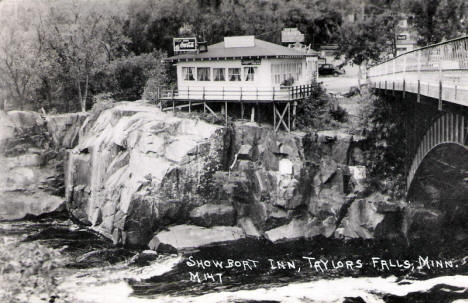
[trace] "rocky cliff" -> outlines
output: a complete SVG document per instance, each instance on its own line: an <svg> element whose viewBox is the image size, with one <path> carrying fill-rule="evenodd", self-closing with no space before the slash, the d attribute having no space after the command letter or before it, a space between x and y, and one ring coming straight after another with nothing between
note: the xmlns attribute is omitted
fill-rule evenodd
<svg viewBox="0 0 468 303"><path fill-rule="evenodd" d="M37 216L57 211L64 210L64 175L63 171L64 155L64 149L73 147L77 140L77 131L87 114L72 114L43 117L36 112L11 111L7 113L0 111L0 220L10 220L21 219L28 216Z"/></svg>
<svg viewBox="0 0 468 303"><path fill-rule="evenodd" d="M67 208L73 217L112 239L114 243L132 246L147 246L159 250L182 250L209 244L242 239L246 237L265 238L274 242L320 236L344 238L370 238L384 236L399 236L399 231L389 232L388 224L393 224L402 210L398 204L388 202L384 197L376 195L364 198L366 173L360 148L360 139L338 131L276 133L269 127L237 122L228 127L216 126L181 114L163 113L153 106L139 102L127 103L123 102L103 111L97 118L87 119L82 127L78 145L70 152L66 172L66 192Z"/></svg>

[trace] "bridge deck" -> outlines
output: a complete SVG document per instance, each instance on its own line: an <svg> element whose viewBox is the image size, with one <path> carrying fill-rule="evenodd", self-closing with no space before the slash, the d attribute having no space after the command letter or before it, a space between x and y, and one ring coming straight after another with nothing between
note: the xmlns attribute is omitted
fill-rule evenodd
<svg viewBox="0 0 468 303"><path fill-rule="evenodd" d="M468 37L460 38L414 50L374 66L368 69L368 78L373 87L386 90L404 91L434 98L443 101L459 104L459 105L468 106Z"/></svg>

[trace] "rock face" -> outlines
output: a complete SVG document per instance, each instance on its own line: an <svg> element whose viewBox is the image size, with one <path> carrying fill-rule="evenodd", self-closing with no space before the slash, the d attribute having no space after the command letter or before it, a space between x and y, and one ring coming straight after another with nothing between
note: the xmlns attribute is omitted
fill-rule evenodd
<svg viewBox="0 0 468 303"><path fill-rule="evenodd" d="M67 184L67 206L71 215L109 237L116 243L139 246L147 245L157 230L169 225L188 222L191 210L204 204L216 202L216 189L212 181L215 171L224 169L226 165L227 133L225 128L200 121L175 117L161 112L155 106L135 103L121 103L101 113L96 120L88 119L83 128L85 132L80 138L78 146L70 153L66 176Z"/></svg>
<svg viewBox="0 0 468 303"><path fill-rule="evenodd" d="M112 239L117 244L146 247L150 246L154 249L182 250L245 237L264 238L277 242L319 236L346 238L370 238L386 236L386 227L401 209L381 199L368 199L361 196L365 187L366 171L353 151L362 153L354 136L338 131L326 131L314 133L275 133L270 127L261 127L254 123L236 123L229 127L211 125L199 120L162 112L156 107L140 102L124 102L102 112L99 116L85 121L79 136L79 143L69 154L66 177L66 190L67 208L74 218ZM73 140L56 139L61 142Z"/></svg>
<svg viewBox="0 0 468 303"><path fill-rule="evenodd" d="M75 120L83 114L67 114L57 118L53 117L44 118L36 112L12 111L6 113L0 110L0 220L9 220L20 219L29 215L36 216L64 209L63 153L61 151L63 147L71 146L71 142L66 146L62 146L63 141L56 141L52 139L50 126L47 122L51 119L57 122L65 120L75 121L62 130L62 134L69 137L70 130L79 130L80 123Z"/></svg>

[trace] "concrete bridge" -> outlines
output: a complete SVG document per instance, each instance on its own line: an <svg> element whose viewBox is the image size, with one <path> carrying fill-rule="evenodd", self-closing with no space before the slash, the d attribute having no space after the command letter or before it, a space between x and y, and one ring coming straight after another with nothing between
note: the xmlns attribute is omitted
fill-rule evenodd
<svg viewBox="0 0 468 303"><path fill-rule="evenodd" d="M409 194L415 186L415 179L423 178L422 174L427 173L427 162L435 163L437 154L439 159L444 158L439 164L443 162L446 169L440 168L440 175L436 176L440 182L446 182L445 187L448 195L455 193L458 198L466 199L468 193L463 189L454 187L458 181L460 186L468 182L468 44L468 37L462 37L411 51L371 67L367 71L368 81L378 92L389 95L402 102L407 102L405 115L408 122L401 126L406 128L407 138L407 190Z"/></svg>

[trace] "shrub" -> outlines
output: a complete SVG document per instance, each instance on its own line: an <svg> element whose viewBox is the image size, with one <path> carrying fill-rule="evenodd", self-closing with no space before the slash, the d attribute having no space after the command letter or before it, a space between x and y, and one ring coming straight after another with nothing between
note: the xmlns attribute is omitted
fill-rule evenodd
<svg viewBox="0 0 468 303"><path fill-rule="evenodd" d="M296 116L296 125L298 129L319 129L336 128L341 126L340 123L346 121L347 114L345 110L334 103L331 96L327 94L325 90L320 83L313 82L312 94L308 98L301 102L298 102Z"/></svg>

